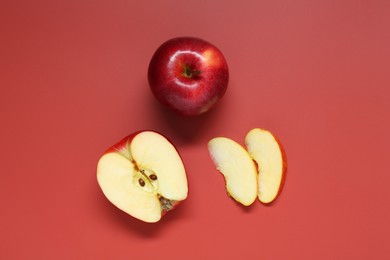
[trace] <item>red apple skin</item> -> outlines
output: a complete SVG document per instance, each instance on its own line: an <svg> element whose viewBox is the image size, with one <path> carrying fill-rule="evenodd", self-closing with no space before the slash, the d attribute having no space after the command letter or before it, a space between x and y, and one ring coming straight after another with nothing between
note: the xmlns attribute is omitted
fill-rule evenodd
<svg viewBox="0 0 390 260"><path fill-rule="evenodd" d="M127 145L125 144L131 143L131 142L135 136L144 131L137 131L125 137L115 144L106 150L104 153L105 154L113 152L117 152L122 149Z"/></svg>
<svg viewBox="0 0 390 260"><path fill-rule="evenodd" d="M127 144L131 143L134 138L139 134L146 131L153 132L154 132L163 136L174 146L176 150L180 157L181 158L180 154L176 147L175 146L167 137L160 133L156 131L150 130L139 130L125 137L115 144L106 150L103 154L103 155L109 153L116 153L122 149L126 147ZM176 208L183 201L171 201L173 205L169 210L161 210L161 217L165 216L166 214ZM184 163L182 159L183 165Z"/></svg>
<svg viewBox="0 0 390 260"><path fill-rule="evenodd" d="M185 116L196 116L204 113L211 109L223 96L227 89L229 78L229 71L227 63L221 51L216 47L210 43L201 39L192 37L177 37L169 40L163 43L155 52L150 61L148 71L148 80L150 88L156 99L169 108L179 114Z"/></svg>

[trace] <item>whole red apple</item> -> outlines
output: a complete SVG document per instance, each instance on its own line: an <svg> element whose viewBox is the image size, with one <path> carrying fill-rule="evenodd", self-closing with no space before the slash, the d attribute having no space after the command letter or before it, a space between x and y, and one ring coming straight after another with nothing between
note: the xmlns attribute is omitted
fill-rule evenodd
<svg viewBox="0 0 390 260"><path fill-rule="evenodd" d="M199 115L207 111L220 100L225 93L228 85L229 75L228 65L221 51L212 44L202 39L191 37L177 37L169 40L163 43L155 52L150 62L148 70L148 79L150 87L154 95L160 102L179 114L186 116L194 116Z"/></svg>

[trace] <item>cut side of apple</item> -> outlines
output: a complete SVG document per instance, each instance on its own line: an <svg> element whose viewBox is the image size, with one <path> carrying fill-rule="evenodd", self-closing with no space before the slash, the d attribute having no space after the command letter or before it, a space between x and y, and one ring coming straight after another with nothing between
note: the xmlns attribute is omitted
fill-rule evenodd
<svg viewBox="0 0 390 260"><path fill-rule="evenodd" d="M245 139L246 147L250 155L256 162L258 166L258 199L264 204L270 203L276 199L280 193L283 187L287 168L287 162L284 150L277 138L270 132L266 130L258 128L254 128L248 133Z"/></svg>
<svg viewBox="0 0 390 260"><path fill-rule="evenodd" d="M136 218L146 222L158 222L164 214L172 209L178 203L186 199L188 191L187 179L185 169L180 156L171 142L159 133L152 131L142 131L129 136L125 138L108 150L101 158L98 163L97 172L97 180L104 194L110 202L123 211Z"/></svg>
<svg viewBox="0 0 390 260"><path fill-rule="evenodd" d="M225 179L227 192L234 199L238 202L246 206L248 206L254 202L257 196L257 172L256 167L252 159L246 150L239 144L230 139L222 137L218 137L211 140L208 144L208 149L212 160L218 171L222 173Z"/></svg>

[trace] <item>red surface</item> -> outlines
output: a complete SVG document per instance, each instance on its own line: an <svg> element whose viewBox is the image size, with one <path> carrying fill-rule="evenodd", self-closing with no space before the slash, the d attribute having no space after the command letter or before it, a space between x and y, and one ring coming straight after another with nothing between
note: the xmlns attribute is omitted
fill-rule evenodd
<svg viewBox="0 0 390 260"><path fill-rule="evenodd" d="M137 259L208 259L212 257L233 259L390 259L389 155L390 151L390 1L254 1L238 4L213 1L204 2L166 1L138 4L133 1L21 1L1 1L0 8L0 71L1 161L0 202L2 206L0 217L0 259ZM118 210L107 201L98 187L95 174L97 161L107 148L128 134L141 129L152 129L163 133L175 143L185 161L190 187L188 200L168 215L159 224L146 224L135 220ZM186 119L171 115L156 102L148 88L146 74L149 60L157 47L165 40L182 35L196 36L212 42L222 50L230 65L230 83L226 95L213 111L203 117ZM207 141L216 136L226 136L242 143L246 132L255 127L263 127L276 133L285 147L289 167L285 188L277 203L268 207L257 203L245 210L227 197L222 176L214 169L206 148Z"/></svg>

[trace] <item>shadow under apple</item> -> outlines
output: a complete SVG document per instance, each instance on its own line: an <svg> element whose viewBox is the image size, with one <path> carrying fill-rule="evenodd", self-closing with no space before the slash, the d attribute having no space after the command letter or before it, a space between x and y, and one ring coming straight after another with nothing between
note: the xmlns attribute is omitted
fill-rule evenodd
<svg viewBox="0 0 390 260"><path fill-rule="evenodd" d="M147 101L153 104L154 108L155 116L157 120L159 129L163 129L173 133L174 136L178 138L178 144L182 144L195 143L202 135L217 117L220 110L224 103L222 98L213 108L203 114L196 116L184 116L180 115L169 109L160 103L152 97Z"/></svg>

